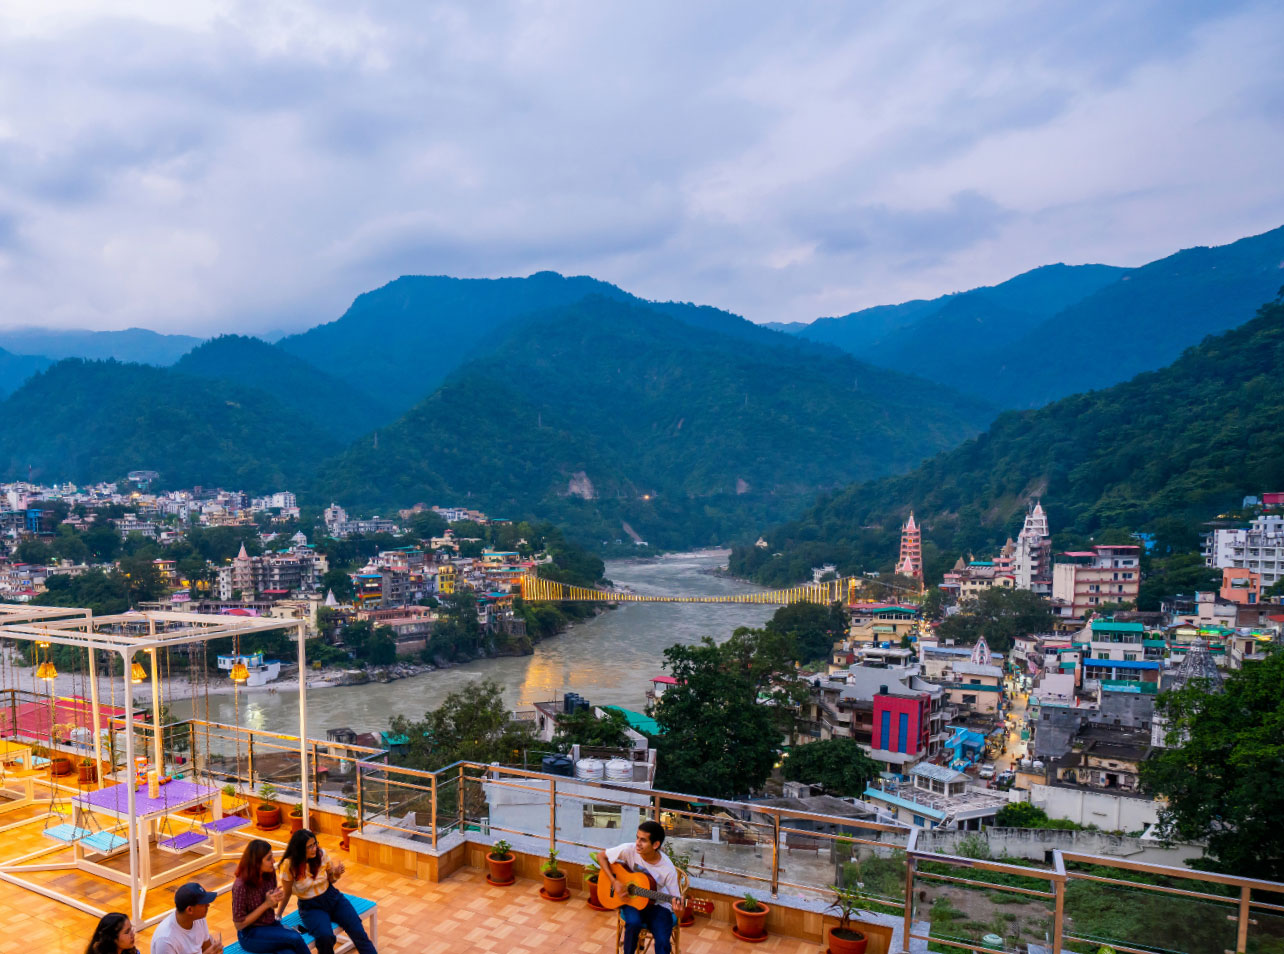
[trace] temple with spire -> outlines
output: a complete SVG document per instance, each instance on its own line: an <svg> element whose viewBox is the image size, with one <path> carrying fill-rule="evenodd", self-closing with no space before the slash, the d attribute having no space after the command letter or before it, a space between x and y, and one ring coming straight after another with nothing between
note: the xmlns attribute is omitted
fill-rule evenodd
<svg viewBox="0 0 1284 954"><path fill-rule="evenodd" d="M1017 588L1032 591L1041 596L1050 597L1052 589L1051 539L1048 520L1039 500L1027 514L1021 531L1017 538L1012 556L1012 568Z"/></svg>
<svg viewBox="0 0 1284 954"><path fill-rule="evenodd" d="M921 533L911 510L908 519L901 531L900 551L895 573L916 579L921 583L923 578Z"/></svg>

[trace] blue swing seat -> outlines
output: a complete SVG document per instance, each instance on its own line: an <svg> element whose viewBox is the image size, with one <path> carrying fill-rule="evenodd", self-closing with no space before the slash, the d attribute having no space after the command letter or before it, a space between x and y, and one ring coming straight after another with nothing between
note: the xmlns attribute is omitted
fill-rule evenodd
<svg viewBox="0 0 1284 954"><path fill-rule="evenodd" d="M87 829L67 823L63 823L46 829L42 832L44 836L63 843L70 844L82 840L92 833Z"/></svg>
<svg viewBox="0 0 1284 954"><path fill-rule="evenodd" d="M97 853L110 854L128 845L127 839L111 832L101 831L86 836L80 839L82 846L91 849Z"/></svg>

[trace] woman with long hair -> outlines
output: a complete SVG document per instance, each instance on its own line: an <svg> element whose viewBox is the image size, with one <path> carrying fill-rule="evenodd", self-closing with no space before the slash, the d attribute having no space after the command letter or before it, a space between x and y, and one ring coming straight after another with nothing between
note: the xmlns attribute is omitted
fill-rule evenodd
<svg viewBox="0 0 1284 954"><path fill-rule="evenodd" d="M310 954L308 946L300 934L283 926L279 921L275 909L285 896L283 890L277 886L275 866L270 843L261 839L254 839L246 847L239 862L232 889L232 903L233 921L241 948L250 954L278 954L283 951L292 954Z"/></svg>
<svg viewBox="0 0 1284 954"><path fill-rule="evenodd" d="M101 918L87 947L86 954L139 954L135 942L134 931L129 916L122 913L108 913Z"/></svg>
<svg viewBox="0 0 1284 954"><path fill-rule="evenodd" d="M345 867L342 862L332 861L320 847L314 834L306 829L301 829L292 835L283 854L280 870L284 893L277 910L278 917L283 913L292 893L298 900L298 909L309 934L315 938L318 954L334 954L335 938L333 925L338 925L348 936L359 954L378 954L351 902L333 884L344 875Z"/></svg>

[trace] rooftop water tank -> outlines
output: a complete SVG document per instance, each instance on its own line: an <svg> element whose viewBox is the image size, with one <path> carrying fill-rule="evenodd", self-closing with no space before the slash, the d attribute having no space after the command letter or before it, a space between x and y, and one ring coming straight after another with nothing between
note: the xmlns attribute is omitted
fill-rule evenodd
<svg viewBox="0 0 1284 954"><path fill-rule="evenodd" d="M620 758L613 758L605 764L605 777L607 781L618 782L631 782L633 778L633 767L630 761Z"/></svg>
<svg viewBox="0 0 1284 954"><path fill-rule="evenodd" d="M584 758L575 763L575 775L576 779L602 781L605 776L605 767L601 760L593 758Z"/></svg>
<svg viewBox="0 0 1284 954"><path fill-rule="evenodd" d="M571 759L564 755L546 755L541 759L542 771L547 774L570 777L573 772Z"/></svg>

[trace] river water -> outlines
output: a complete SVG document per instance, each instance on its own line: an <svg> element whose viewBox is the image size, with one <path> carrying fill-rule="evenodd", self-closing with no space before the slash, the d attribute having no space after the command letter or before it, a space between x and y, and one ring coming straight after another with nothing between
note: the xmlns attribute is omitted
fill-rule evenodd
<svg viewBox="0 0 1284 954"><path fill-rule="evenodd" d="M308 692L308 736L319 739L329 727L348 726L359 732L385 729L393 715L402 714L416 718L439 705L446 695L483 678L499 682L510 709L576 692L597 704L614 704L641 711L652 677L662 672L662 650L676 643L694 643L707 634L720 642L740 626L762 626L775 608L758 604L706 604L626 603L536 645L534 655L485 659L388 683L315 689ZM606 577L643 595L722 595L752 592L759 588L712 572L726 563L726 551L699 551L643 560L607 561ZM242 725L288 733L297 731L298 713L295 683L283 679L277 692L257 691L241 694L238 714ZM238 705L230 695L209 696L211 719L234 724Z"/></svg>

